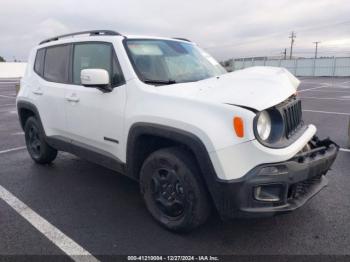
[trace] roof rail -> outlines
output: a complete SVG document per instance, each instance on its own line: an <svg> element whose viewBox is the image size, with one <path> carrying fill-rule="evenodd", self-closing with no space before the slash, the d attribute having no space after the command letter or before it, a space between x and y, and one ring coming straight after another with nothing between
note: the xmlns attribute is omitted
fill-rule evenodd
<svg viewBox="0 0 350 262"><path fill-rule="evenodd" d="M109 30L92 30L88 31L84 31L67 34L57 36L44 40L39 43L39 45L53 41L56 41L60 39L61 38L72 36L85 34L89 34L90 36L103 35L107 35L112 36L121 35L121 34L115 31Z"/></svg>
<svg viewBox="0 0 350 262"><path fill-rule="evenodd" d="M182 40L182 41L193 42L185 38L173 37L173 39Z"/></svg>

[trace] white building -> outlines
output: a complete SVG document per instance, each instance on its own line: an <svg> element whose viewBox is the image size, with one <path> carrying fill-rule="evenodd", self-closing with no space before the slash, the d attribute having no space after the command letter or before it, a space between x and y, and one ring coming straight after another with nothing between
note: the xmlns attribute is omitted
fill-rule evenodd
<svg viewBox="0 0 350 262"><path fill-rule="evenodd" d="M19 62L0 62L0 79L15 79L22 78L24 75L26 68L27 63Z"/></svg>

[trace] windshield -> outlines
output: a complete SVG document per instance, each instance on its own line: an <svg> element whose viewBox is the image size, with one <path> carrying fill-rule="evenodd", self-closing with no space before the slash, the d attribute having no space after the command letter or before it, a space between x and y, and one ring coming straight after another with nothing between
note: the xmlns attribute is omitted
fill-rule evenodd
<svg viewBox="0 0 350 262"><path fill-rule="evenodd" d="M142 81L147 83L162 84L171 84L175 83L196 81L224 74L226 71L218 62L207 53L200 49L192 43L188 43L170 40L142 39L126 39L126 47L135 70Z"/></svg>

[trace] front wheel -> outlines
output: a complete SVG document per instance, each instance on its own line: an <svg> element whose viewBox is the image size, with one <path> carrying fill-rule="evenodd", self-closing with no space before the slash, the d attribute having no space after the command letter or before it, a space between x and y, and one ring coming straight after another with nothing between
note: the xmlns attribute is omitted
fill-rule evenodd
<svg viewBox="0 0 350 262"><path fill-rule="evenodd" d="M175 148L167 148L158 150L151 154L144 162L141 169L140 178L140 182L141 192L147 207L154 218L162 225L168 229L175 231L188 231L204 223L210 214L211 206L207 191L202 180L194 158L190 153L183 149L174 147Z"/></svg>
<svg viewBox="0 0 350 262"><path fill-rule="evenodd" d="M57 154L57 150L48 145L45 139L44 133L41 129L37 120L35 117L29 117L25 124L24 130L25 132L25 138L27 149L32 159L36 162L40 164L48 164L52 162L56 158Z"/></svg>

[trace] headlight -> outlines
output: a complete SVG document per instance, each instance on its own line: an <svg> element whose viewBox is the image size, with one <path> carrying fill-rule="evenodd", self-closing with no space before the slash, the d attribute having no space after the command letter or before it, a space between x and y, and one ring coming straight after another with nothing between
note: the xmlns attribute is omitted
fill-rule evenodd
<svg viewBox="0 0 350 262"><path fill-rule="evenodd" d="M256 124L256 129L258 134L260 138L261 139L265 141L268 139L271 133L271 119L269 113L266 111L262 111L259 115Z"/></svg>
<svg viewBox="0 0 350 262"><path fill-rule="evenodd" d="M289 143L293 143L287 140L285 133L285 128L286 124L282 114L284 113L280 110L275 108L270 108L265 110L258 113L257 114L254 119L253 126L255 136L258 141L265 146L272 148L281 148L286 147Z"/></svg>

